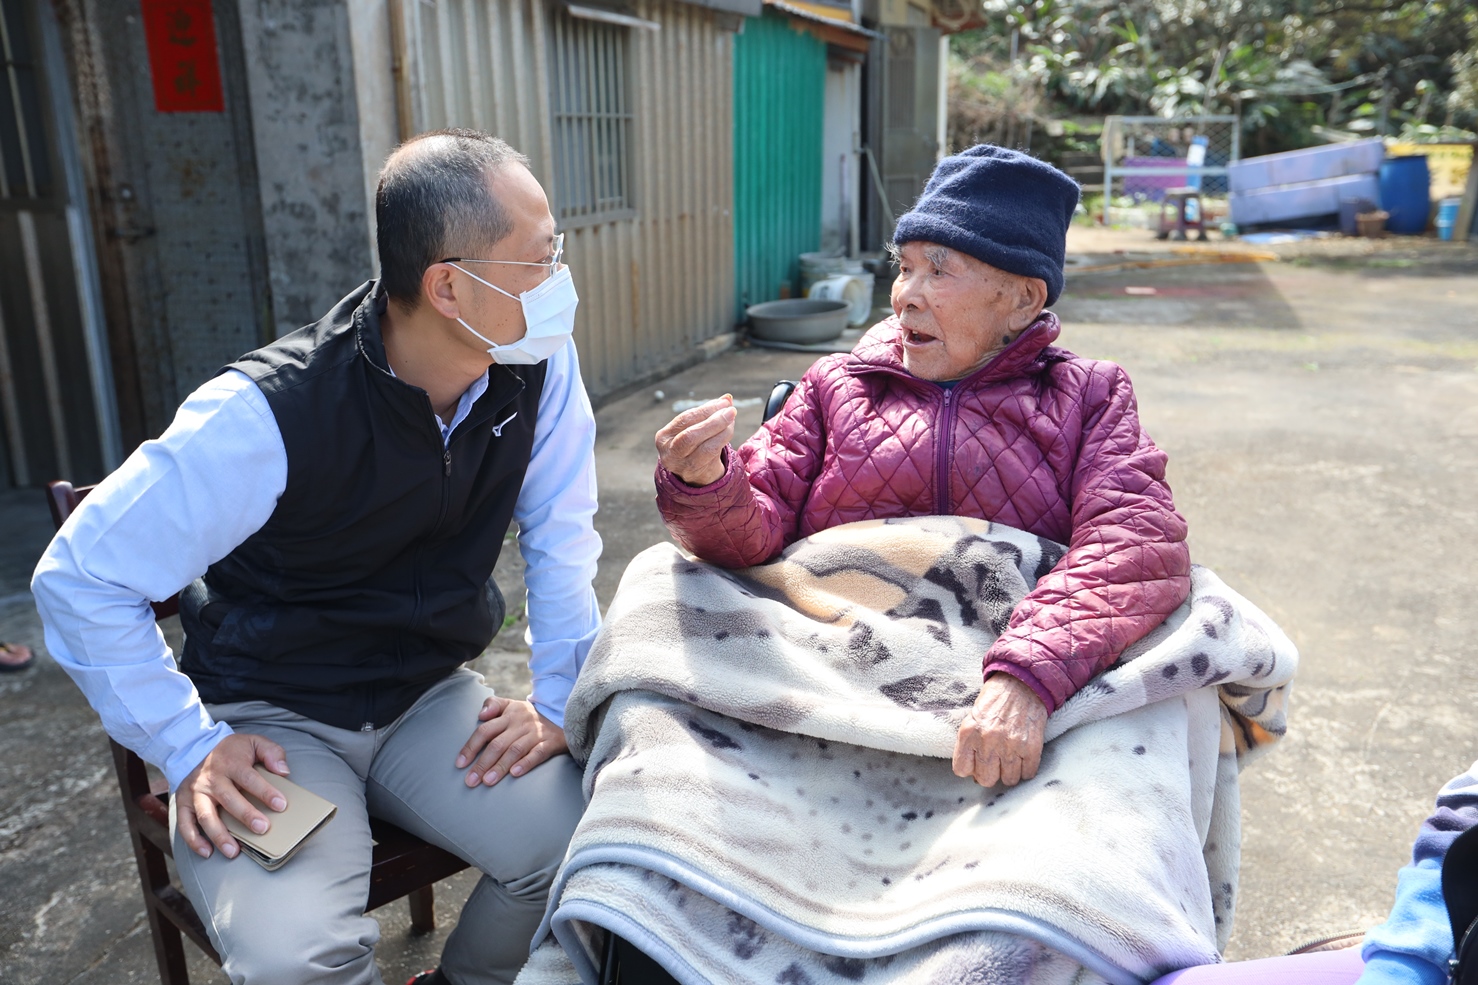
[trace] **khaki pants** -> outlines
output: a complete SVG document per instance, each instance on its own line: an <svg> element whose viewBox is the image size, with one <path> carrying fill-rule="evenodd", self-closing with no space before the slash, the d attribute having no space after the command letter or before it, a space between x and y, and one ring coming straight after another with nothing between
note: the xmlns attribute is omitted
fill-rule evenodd
<svg viewBox="0 0 1478 985"><path fill-rule="evenodd" d="M510 984L526 960L553 878L583 810L579 770L568 756L556 757L520 778L505 778L492 788L468 789L453 760L477 723L477 712L491 691L477 674L463 668L437 684L393 724L373 731L340 730L259 701L207 706L211 714L239 732L261 734L285 748L292 781L336 803L338 814L283 867L270 873L244 856L229 860L217 850L208 860L194 854L171 828L182 886L203 919L233 984L245 985L382 985L372 952L380 934L376 921L364 913L371 866L370 815L382 818L461 857L483 872L442 952L442 969L455 985Z"/></svg>

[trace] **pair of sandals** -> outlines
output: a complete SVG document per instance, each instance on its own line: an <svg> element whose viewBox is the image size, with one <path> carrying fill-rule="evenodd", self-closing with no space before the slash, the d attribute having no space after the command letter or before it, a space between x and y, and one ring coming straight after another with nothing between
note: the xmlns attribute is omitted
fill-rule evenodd
<svg viewBox="0 0 1478 985"><path fill-rule="evenodd" d="M34 656L30 648L22 644L0 642L0 673L19 672L30 668L34 663Z"/></svg>

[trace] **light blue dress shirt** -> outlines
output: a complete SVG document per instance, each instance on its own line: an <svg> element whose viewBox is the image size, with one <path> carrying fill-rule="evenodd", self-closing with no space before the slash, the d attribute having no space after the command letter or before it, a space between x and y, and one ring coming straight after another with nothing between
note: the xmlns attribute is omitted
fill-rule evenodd
<svg viewBox="0 0 1478 985"><path fill-rule="evenodd" d="M172 791L232 729L208 715L191 681L180 672L147 603L174 595L265 525L287 483L287 454L276 421L262 392L245 374L228 370L189 395L164 435L143 444L78 506L46 551L31 581L49 652L77 683L112 737L164 771ZM594 457L595 423L572 342L549 359L530 462L513 514L519 526L518 546L526 563L532 704L546 717L562 726L565 705L600 623L592 582L602 544L592 524L597 505ZM486 373L461 396L451 423L439 422L445 443L489 384Z"/></svg>

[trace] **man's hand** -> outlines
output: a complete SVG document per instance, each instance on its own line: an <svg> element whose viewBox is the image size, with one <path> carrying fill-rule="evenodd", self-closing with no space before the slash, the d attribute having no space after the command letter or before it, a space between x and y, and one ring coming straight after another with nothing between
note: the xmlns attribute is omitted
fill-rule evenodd
<svg viewBox="0 0 1478 985"><path fill-rule="evenodd" d="M480 722L458 754L455 765L459 769L472 765L464 780L469 788L481 784L492 787L505 775L522 776L551 757L569 751L564 730L537 711L530 702L491 696L486 700L478 715Z"/></svg>
<svg viewBox="0 0 1478 985"><path fill-rule="evenodd" d="M995 673L988 678L958 732L952 769L957 776L972 777L984 788L1000 782L1009 787L1035 776L1040 763L1048 714L1044 703L1029 686L1009 674Z"/></svg>
<svg viewBox="0 0 1478 985"><path fill-rule="evenodd" d="M698 487L709 485L721 478L726 473L721 451L732 441L737 413L731 395L727 395L683 412L657 432L655 440L660 464L687 485Z"/></svg>
<svg viewBox="0 0 1478 985"><path fill-rule="evenodd" d="M222 808L256 833L265 833L271 824L268 818L252 806L243 795L243 790L278 812L286 809L288 803L282 793L267 782L253 768L259 762L278 775L286 776L289 772L284 751L278 744L257 735L235 733L224 738L184 780L175 793L177 830L188 846L203 858L209 858L215 845L228 859L239 855L239 846L226 828L220 813Z"/></svg>

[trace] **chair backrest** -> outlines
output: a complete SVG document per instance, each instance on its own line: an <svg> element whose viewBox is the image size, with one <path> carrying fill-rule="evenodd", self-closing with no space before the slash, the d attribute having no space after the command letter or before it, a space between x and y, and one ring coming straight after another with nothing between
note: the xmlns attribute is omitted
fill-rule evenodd
<svg viewBox="0 0 1478 985"><path fill-rule="evenodd" d="M73 513L79 504L95 486L74 487L70 482L63 480L56 480L48 483L46 489L48 503L55 526L59 530L68 517ZM163 619L178 614L178 593L168 599L150 603L156 619Z"/></svg>

